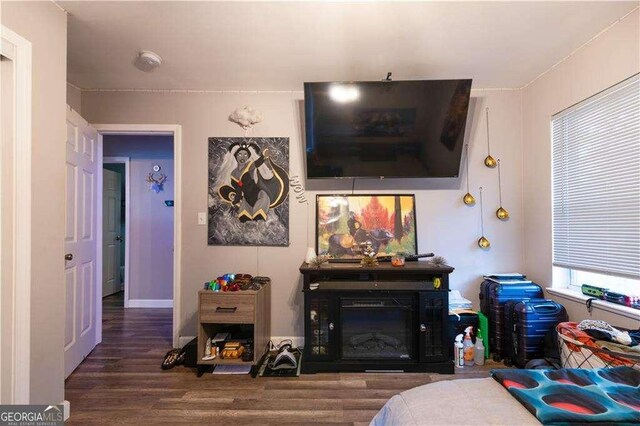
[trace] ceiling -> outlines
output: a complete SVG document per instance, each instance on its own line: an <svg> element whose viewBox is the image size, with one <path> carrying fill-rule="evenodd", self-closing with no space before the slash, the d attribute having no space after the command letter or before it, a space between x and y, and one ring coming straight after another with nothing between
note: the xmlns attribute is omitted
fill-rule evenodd
<svg viewBox="0 0 640 426"><path fill-rule="evenodd" d="M69 12L68 29L68 81L84 89L282 90L302 90L303 81L380 80L391 70L395 80L420 79L474 78L474 88L508 88L521 87L565 57L599 32L638 6L639 2L404 2L400 3L334 2L171 2L61 1L60 5ZM140 49L152 50L164 57L162 67L150 74L141 72L131 64Z"/></svg>

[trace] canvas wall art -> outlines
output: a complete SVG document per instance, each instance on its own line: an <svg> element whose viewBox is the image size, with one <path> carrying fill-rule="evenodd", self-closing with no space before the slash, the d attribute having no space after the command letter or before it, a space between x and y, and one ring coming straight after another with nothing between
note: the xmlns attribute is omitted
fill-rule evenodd
<svg viewBox="0 0 640 426"><path fill-rule="evenodd" d="M378 256L391 255L399 253L410 254L417 254L415 204L414 195L317 195L317 229L316 235L317 241L316 248L318 254L331 256L335 258L360 258L360 244L370 240Z"/></svg>
<svg viewBox="0 0 640 426"><path fill-rule="evenodd" d="M209 186L208 201L208 245L218 245L289 246L289 138L234 138L210 137L208 149Z"/></svg>

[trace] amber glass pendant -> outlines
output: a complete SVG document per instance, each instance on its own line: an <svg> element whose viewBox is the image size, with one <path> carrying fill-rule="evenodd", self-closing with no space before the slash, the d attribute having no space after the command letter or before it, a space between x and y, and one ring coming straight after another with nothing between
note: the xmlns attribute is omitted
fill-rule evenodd
<svg viewBox="0 0 640 426"><path fill-rule="evenodd" d="M483 249L487 249L490 248L490 243L488 239L483 236L478 240L478 246Z"/></svg>

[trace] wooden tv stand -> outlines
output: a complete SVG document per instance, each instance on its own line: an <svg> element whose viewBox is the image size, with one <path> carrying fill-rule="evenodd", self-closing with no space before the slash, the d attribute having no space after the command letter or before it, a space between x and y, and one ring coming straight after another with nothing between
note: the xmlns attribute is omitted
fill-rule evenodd
<svg viewBox="0 0 640 426"><path fill-rule="evenodd" d="M318 268L304 264L299 268L304 277L303 288L304 296L305 340L302 373L353 371L389 371L434 372L452 374L454 370L453 362L449 358L449 343L447 335L449 275L455 269L448 266L436 267L425 261L406 262L405 267L394 267L385 262L373 267L363 267L357 263L336 263L324 264Z"/></svg>

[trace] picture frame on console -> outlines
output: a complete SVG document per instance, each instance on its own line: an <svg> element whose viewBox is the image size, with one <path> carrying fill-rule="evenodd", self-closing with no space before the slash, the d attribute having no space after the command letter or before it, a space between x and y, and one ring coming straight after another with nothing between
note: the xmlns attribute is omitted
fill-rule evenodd
<svg viewBox="0 0 640 426"><path fill-rule="evenodd" d="M334 194L330 195L320 194L316 198L316 252L320 255L329 255L333 259L349 260L362 258L359 246L367 241L371 242L377 256L387 256L396 254L417 255L417 241L415 203L415 196L411 194Z"/></svg>

